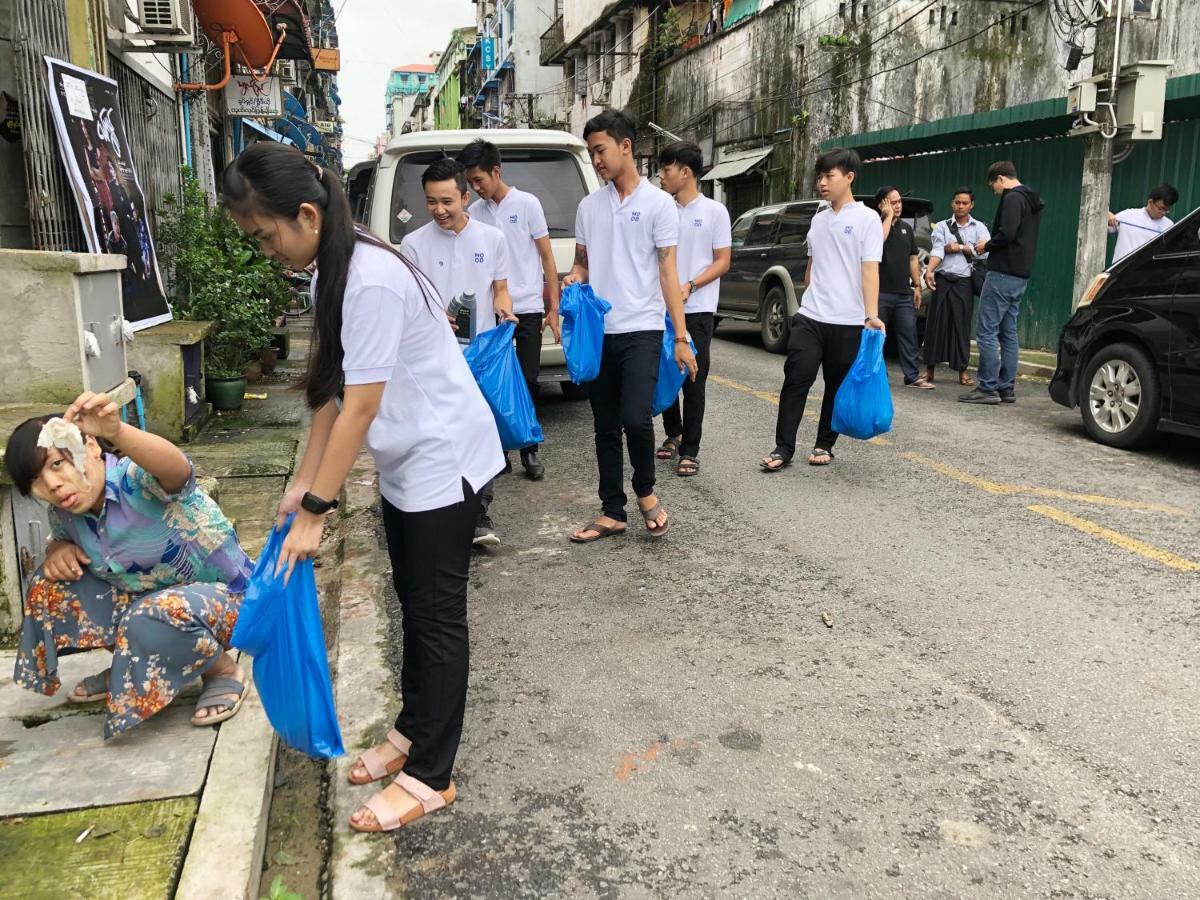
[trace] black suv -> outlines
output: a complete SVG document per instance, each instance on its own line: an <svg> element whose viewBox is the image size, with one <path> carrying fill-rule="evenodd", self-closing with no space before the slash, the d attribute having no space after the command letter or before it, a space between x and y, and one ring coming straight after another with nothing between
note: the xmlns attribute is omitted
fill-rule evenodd
<svg viewBox="0 0 1200 900"><path fill-rule="evenodd" d="M786 348L792 318L799 309L808 259L807 234L814 215L825 203L820 200L802 200L752 209L743 214L732 226L732 257L730 271L722 277L717 317L760 323L763 346L769 351L782 354ZM920 198L904 197L901 218L914 228L923 269L931 246L931 202ZM873 196L855 196L856 200L873 205Z"/></svg>
<svg viewBox="0 0 1200 900"><path fill-rule="evenodd" d="M1200 437L1200 212L1198 208L1158 237L1116 263L1094 279L1060 336L1056 370L1049 389L1052 399L1068 408L1080 407L1084 426L1092 439L1113 447L1130 448L1146 444L1159 429Z"/></svg>

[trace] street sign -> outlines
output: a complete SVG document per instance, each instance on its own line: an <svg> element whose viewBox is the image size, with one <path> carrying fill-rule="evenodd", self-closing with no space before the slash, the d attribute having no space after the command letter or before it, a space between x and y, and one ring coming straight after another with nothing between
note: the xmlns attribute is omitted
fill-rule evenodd
<svg viewBox="0 0 1200 900"><path fill-rule="evenodd" d="M249 75L233 75L224 92L228 115L257 118L279 117L283 114L280 81L279 77L271 76L260 82Z"/></svg>
<svg viewBox="0 0 1200 900"><path fill-rule="evenodd" d="M484 71L491 72L495 67L495 42L493 38L486 38L482 40L481 53L481 64Z"/></svg>
<svg viewBox="0 0 1200 900"><path fill-rule="evenodd" d="M335 127L335 123L331 120L319 120L313 123L319 132L326 134L333 134Z"/></svg>

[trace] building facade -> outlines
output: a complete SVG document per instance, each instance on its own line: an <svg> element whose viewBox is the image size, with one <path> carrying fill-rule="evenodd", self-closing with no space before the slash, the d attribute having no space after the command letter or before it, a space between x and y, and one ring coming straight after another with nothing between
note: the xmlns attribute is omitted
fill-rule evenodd
<svg viewBox="0 0 1200 900"><path fill-rule="evenodd" d="M430 103L433 128L439 130L457 129L463 127L463 117L464 95L462 91L462 78L464 65L476 42L477 30L474 26L454 30L448 43L441 55L434 73L434 84L430 91Z"/></svg>
<svg viewBox="0 0 1200 900"><path fill-rule="evenodd" d="M414 111L425 108L430 90L434 83L435 66L430 64L410 64L396 67L391 71L385 92L387 134L392 137L414 129Z"/></svg>

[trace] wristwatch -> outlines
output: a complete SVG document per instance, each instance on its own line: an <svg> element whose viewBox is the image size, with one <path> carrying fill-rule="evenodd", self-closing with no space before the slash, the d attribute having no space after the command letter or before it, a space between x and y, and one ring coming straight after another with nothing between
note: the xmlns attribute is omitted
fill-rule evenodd
<svg viewBox="0 0 1200 900"><path fill-rule="evenodd" d="M328 501L323 499L310 492L306 492L301 501L301 507L306 511L316 515L322 515L338 508L339 504L338 500Z"/></svg>
<svg viewBox="0 0 1200 900"><path fill-rule="evenodd" d="M690 289L690 293L694 293L697 289L697 285L694 279L687 281Z"/></svg>

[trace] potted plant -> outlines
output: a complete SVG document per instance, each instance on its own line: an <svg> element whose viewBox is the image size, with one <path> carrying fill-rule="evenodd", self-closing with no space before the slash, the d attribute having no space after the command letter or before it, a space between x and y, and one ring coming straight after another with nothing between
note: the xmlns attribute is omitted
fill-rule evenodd
<svg viewBox="0 0 1200 900"><path fill-rule="evenodd" d="M163 198L168 208L160 237L161 255L166 263L175 313L179 318L217 323L205 342L206 387L209 401L219 410L240 409L245 393L247 369L259 351L272 346L272 324L279 310L286 307L288 292L280 266L259 252L256 242L239 229L223 208L210 206L196 179L184 168L182 196Z"/></svg>

